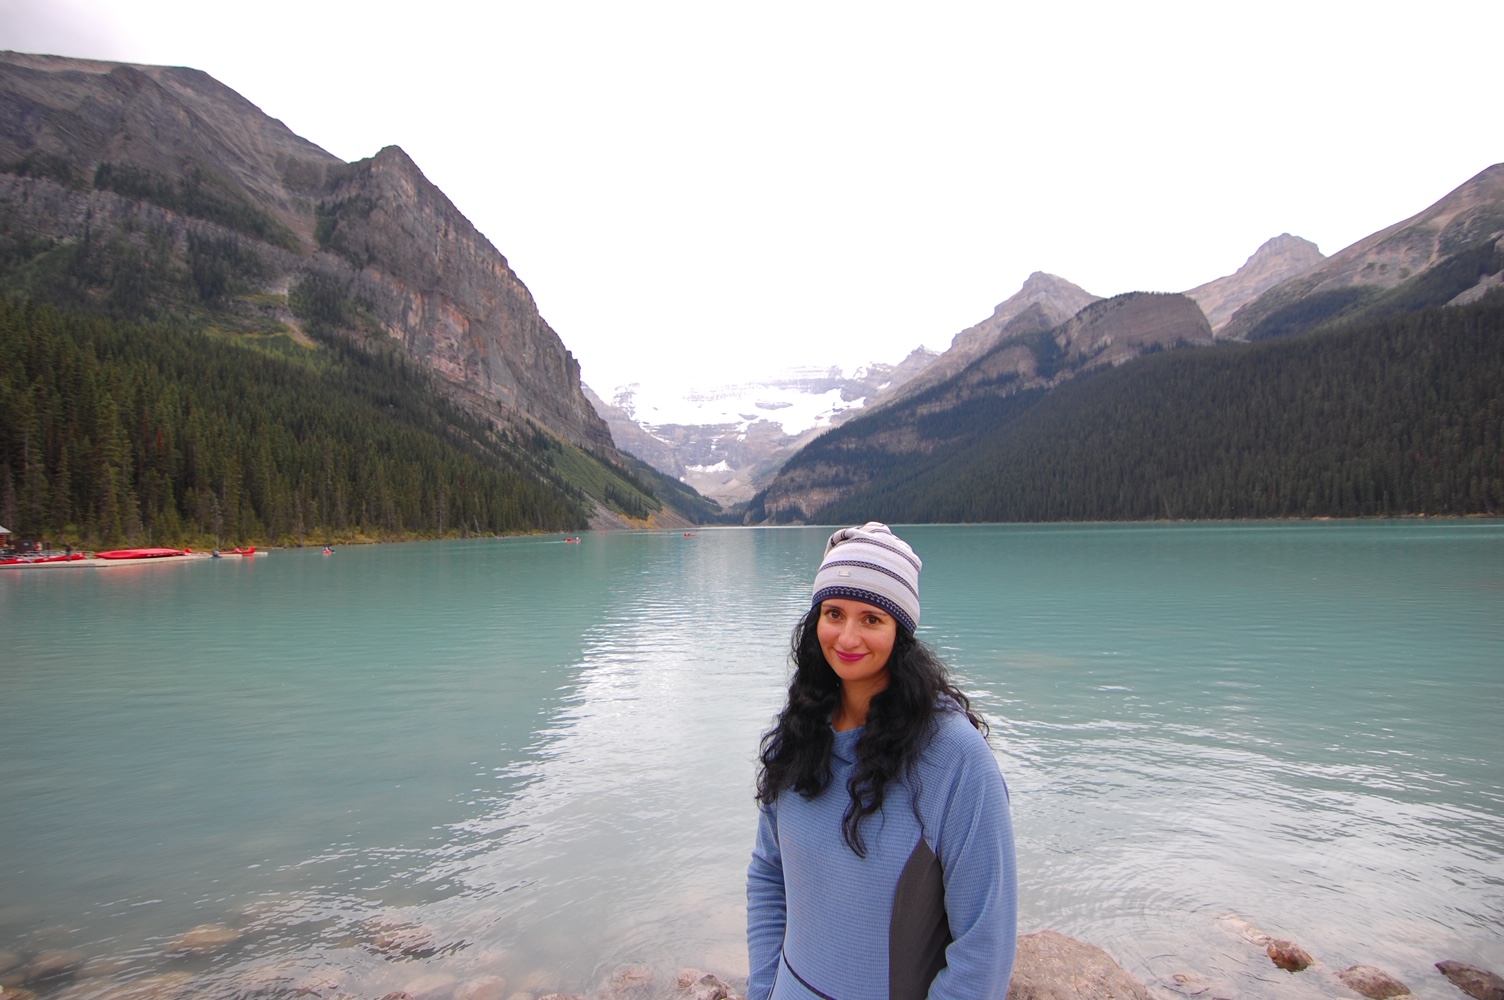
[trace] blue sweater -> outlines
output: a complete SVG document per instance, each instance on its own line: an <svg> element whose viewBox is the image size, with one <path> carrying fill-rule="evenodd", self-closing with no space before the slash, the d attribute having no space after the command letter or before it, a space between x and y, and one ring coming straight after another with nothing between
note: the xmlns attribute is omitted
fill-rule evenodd
<svg viewBox="0 0 1504 1000"><path fill-rule="evenodd" d="M1016 935L1016 870L1007 789L990 747L960 711L937 711L935 734L919 757L915 783L890 781L882 809L861 823L867 857L859 857L844 843L841 828L860 729L835 733L830 786L811 800L787 790L762 810L748 877L749 1000L1004 1000L1013 965ZM917 794L919 820L912 805Z"/></svg>

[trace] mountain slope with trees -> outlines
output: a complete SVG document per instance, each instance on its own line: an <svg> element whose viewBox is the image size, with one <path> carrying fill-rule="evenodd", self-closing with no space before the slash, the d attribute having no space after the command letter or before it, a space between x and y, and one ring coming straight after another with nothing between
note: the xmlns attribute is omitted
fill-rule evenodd
<svg viewBox="0 0 1504 1000"><path fill-rule="evenodd" d="M0 522L22 535L90 548L119 544L289 544L583 529L601 506L625 520L660 518L666 500L682 523L705 520L711 512L702 498L654 479L650 470L616 468L539 429L494 427L457 406L436 387L433 374L396 350L372 351L326 331L323 349L306 347L285 336L248 337L66 314L49 306L0 301Z"/></svg>
<svg viewBox="0 0 1504 1000"><path fill-rule="evenodd" d="M382 392L420 394L388 405L438 411L455 423L458 440L437 424L424 425L447 448L479 443L500 476L522 475L527 489L569 498L563 514L517 501L537 518L495 515L486 530L537 530L589 524L687 526L716 508L643 475L639 466L614 448L609 432L584 396L577 364L504 258L400 149L390 146L369 159L348 165L267 116L237 93L195 70L0 52L0 293L19 303L42 302L104 323L67 328L204 346L238 339L247 365L267 356L266 344L282 344L282 362L325 373L361 367L359 355L409 374ZM389 534L445 532L486 518L434 498L378 519L345 507L340 517ZM78 519L33 521L25 513L7 527L34 535L74 523L87 538L118 539L113 520L75 511ZM243 528L266 540L294 537L280 516L257 507L257 521ZM13 484L48 467L10 451L4 455ZM418 472L394 467L408 453L393 446L383 482ZM14 360L0 356L0 375L15 376ZM120 530L133 540L138 522L127 516ZM140 530L154 531L154 515L142 511ZM351 488L376 484L352 472ZM205 395L200 406L235 406ZM205 529L195 512L191 534ZM319 515L321 528L342 526Z"/></svg>
<svg viewBox="0 0 1504 1000"><path fill-rule="evenodd" d="M1136 334L1117 327L1121 316L1184 297L1131 295L1095 302L1052 329L1013 332L948 380L862 417L810 444L747 507L748 523L884 517L902 520L1019 520L1339 516L1500 513L1497 417L1504 372L1498 364L1504 282L1504 168L1488 167L1426 210L1321 261L1309 247L1298 273L1247 302L1219 332L1220 345L1190 327L1139 319ZM1264 280L1250 259L1236 294L1249 295Z"/></svg>
<svg viewBox="0 0 1504 1000"><path fill-rule="evenodd" d="M1089 373L1051 390L975 397L964 405L933 416L932 437L947 442L926 453L893 454L871 444L899 414L874 414L821 439L789 465L857 468L867 473L867 482L814 513L819 520L838 522L877 518L900 522L1042 521L1504 514L1504 299L1496 297L1471 306L1422 311L1302 336L1157 354L1128 365Z"/></svg>

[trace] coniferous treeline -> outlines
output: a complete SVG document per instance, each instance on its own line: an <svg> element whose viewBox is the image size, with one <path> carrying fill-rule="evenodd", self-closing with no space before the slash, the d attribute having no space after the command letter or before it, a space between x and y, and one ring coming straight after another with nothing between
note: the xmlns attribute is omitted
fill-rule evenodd
<svg viewBox="0 0 1504 1000"><path fill-rule="evenodd" d="M240 341L163 325L137 325L64 314L50 307L0 300L0 523L25 536L90 547L118 544L302 543L349 537L393 538L450 533L577 530L586 524L582 493L572 496L539 474L549 459L529 453L530 444L481 424L433 390L427 373L393 352L256 349L254 340Z"/></svg>
<svg viewBox="0 0 1504 1000"><path fill-rule="evenodd" d="M1424 311L1318 334L1251 344L1167 352L1073 379L1051 392L982 397L922 419L924 438L945 442L930 453L895 454L871 443L858 420L817 442L796 462L842 467L849 480L867 485L815 515L822 521L843 522L874 517L900 522L936 522L1337 517L1504 514L1504 303L1497 298L1477 305ZM895 417L877 412L874 426Z"/></svg>

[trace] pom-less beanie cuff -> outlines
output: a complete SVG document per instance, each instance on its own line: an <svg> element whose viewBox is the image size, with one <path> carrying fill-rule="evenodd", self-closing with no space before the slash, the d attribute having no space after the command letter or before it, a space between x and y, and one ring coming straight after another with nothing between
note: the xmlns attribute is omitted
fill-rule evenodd
<svg viewBox="0 0 1504 1000"><path fill-rule="evenodd" d="M844 598L869 603L890 613L912 633L920 620L919 578L922 562L909 545L891 531L887 525L873 521L860 526L841 529L830 536L814 585L812 607L829 598Z"/></svg>

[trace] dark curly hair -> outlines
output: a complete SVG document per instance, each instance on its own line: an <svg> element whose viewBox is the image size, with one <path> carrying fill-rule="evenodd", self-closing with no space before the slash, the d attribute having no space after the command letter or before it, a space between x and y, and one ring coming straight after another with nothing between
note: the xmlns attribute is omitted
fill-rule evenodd
<svg viewBox="0 0 1504 1000"><path fill-rule="evenodd" d="M954 701L975 728L986 735L987 725L970 707L969 698L950 682L947 669L937 656L900 623L888 663L888 687L871 699L863 733L855 746L856 761L847 789L850 799L842 823L843 838L854 853L865 858L866 851L860 828L862 821L882 808L887 782L901 777L912 782L918 756L933 732L935 711L946 698ZM834 736L830 721L840 699L840 679L824 658L817 632L821 609L817 603L800 621L793 631L790 656L795 668L785 705L772 728L762 736L756 798L759 803L770 804L788 788L808 799L820 795L832 782L831 758Z"/></svg>

